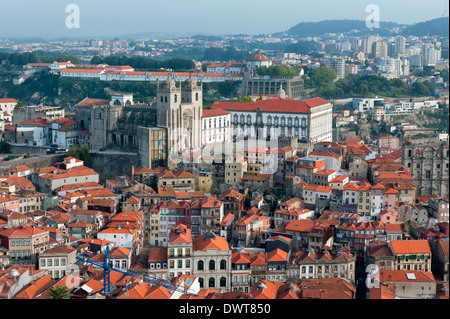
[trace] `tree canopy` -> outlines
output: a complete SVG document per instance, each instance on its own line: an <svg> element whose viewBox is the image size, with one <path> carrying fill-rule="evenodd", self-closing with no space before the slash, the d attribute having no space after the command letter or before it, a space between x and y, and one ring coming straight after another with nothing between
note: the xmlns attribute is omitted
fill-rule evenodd
<svg viewBox="0 0 450 319"><path fill-rule="evenodd" d="M258 74L263 76L267 75L272 76L289 76L298 75L300 71L298 68L292 68L288 66L284 65L280 65L278 66L268 66L270 67L263 66L258 68L257 71Z"/></svg>
<svg viewBox="0 0 450 319"><path fill-rule="evenodd" d="M104 57L106 58L101 59L97 56L94 56L91 60L91 64L96 64L105 63L109 65L127 65L131 66L136 69L156 70L165 69L171 69L175 71L184 70L190 70L195 67L195 63L191 60L176 58L163 61L154 60L149 58L143 57L112 56Z"/></svg>
<svg viewBox="0 0 450 319"><path fill-rule="evenodd" d="M90 167L92 163L92 159L90 154L89 152L89 148L88 144L84 144L81 148L77 147L73 147L68 150L67 156L76 158L83 161L85 166Z"/></svg>

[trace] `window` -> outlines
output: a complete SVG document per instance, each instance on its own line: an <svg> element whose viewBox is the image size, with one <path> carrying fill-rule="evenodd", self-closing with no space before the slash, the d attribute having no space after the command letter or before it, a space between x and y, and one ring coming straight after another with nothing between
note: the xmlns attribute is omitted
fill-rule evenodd
<svg viewBox="0 0 450 319"><path fill-rule="evenodd" d="M221 270L225 270L226 268L226 261L225 260L221 260L220 264L220 268Z"/></svg>
<svg viewBox="0 0 450 319"><path fill-rule="evenodd" d="M215 280L212 276L209 280L209 287L211 288L215 287Z"/></svg>
<svg viewBox="0 0 450 319"><path fill-rule="evenodd" d="M226 287L226 279L225 277L221 277L220 282L220 287ZM242 278L241 276L240 280Z"/></svg>
<svg viewBox="0 0 450 319"><path fill-rule="evenodd" d="M52 266L52 259L48 259L47 261L47 265L50 266Z"/></svg>
<svg viewBox="0 0 450 319"><path fill-rule="evenodd" d="M199 262L198 260L198 264L197 267L199 271L202 270L200 271L204 270L204 262L200 260Z"/></svg>
<svg viewBox="0 0 450 319"><path fill-rule="evenodd" d="M215 261L213 260L212 259L209 263L209 270L215 270Z"/></svg>
<svg viewBox="0 0 450 319"><path fill-rule="evenodd" d="M41 259L41 267L45 267L45 263L46 265L45 260L45 259Z"/></svg>

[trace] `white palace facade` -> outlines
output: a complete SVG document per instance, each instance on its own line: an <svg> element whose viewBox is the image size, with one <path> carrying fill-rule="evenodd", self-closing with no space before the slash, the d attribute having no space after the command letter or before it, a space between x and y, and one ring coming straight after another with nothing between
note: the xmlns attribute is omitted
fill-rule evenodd
<svg viewBox="0 0 450 319"><path fill-rule="evenodd" d="M242 137L255 138L259 139L264 138L275 138L279 136L283 136L291 138L296 137L303 142L313 142L332 141L332 103L324 99L317 97L301 101L288 98L281 93L276 97L263 100L258 100L254 102L226 102L218 101L213 104L212 109L222 109L231 113L231 133L233 139L242 139Z"/></svg>

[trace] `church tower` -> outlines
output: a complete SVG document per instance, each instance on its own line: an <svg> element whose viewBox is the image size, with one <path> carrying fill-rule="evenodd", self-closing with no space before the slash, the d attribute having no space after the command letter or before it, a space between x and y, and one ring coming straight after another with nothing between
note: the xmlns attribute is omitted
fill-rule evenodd
<svg viewBox="0 0 450 319"><path fill-rule="evenodd" d="M160 85L157 81L157 89L156 93L157 103L158 125L167 128L167 145L169 156L169 160L175 156L182 156L195 151L199 152L201 145L201 126L202 104L202 86L197 84L195 80L190 78L182 83L181 80L178 84L173 80L169 78Z"/></svg>

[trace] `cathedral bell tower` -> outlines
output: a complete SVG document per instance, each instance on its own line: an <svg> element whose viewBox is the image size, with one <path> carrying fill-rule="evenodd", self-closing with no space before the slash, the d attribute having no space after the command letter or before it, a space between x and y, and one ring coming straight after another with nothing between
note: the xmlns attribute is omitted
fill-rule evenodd
<svg viewBox="0 0 450 319"><path fill-rule="evenodd" d="M202 86L197 84L196 80L190 78L183 82L180 81L178 86L174 80L169 78L162 83L157 82L157 88L156 95L157 103L158 125L167 128L167 144L169 156L169 161L175 156L182 156L195 151L199 152L201 145L201 125L202 103Z"/></svg>

